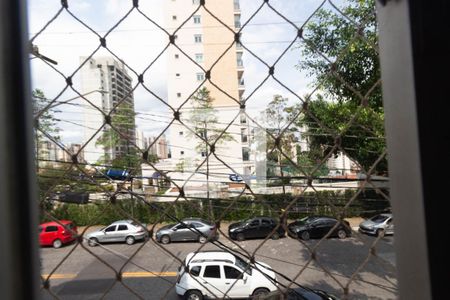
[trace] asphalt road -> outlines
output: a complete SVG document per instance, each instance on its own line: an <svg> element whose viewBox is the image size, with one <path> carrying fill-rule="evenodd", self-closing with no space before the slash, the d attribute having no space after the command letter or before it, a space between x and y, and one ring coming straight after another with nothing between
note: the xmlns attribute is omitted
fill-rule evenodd
<svg viewBox="0 0 450 300"><path fill-rule="evenodd" d="M85 242L82 246L75 243L59 249L41 248L42 266L42 274L45 279L51 274L48 289L42 289L43 299L98 299L103 297L107 299L178 299L174 289L176 270L187 253L198 249L203 246L203 250L220 249L211 243L203 245L198 243L174 243L164 246L150 240L145 243L137 243L131 246L124 244L107 244L89 248ZM262 244L262 240L250 240L233 243L223 236L218 240L224 245L232 249L250 253L256 252L256 259L270 265L273 269L298 283L309 287L322 289L341 297L348 284L348 299L397 299L397 283L395 272L395 255L393 247L393 237L384 237L378 240L372 251L369 250L377 238L354 232L352 237L342 240L337 239L300 241L288 237L277 240L268 240ZM287 284L289 281L278 276L281 284ZM315 252L315 259L311 259L311 250ZM122 278L117 278L117 273L122 274Z"/></svg>

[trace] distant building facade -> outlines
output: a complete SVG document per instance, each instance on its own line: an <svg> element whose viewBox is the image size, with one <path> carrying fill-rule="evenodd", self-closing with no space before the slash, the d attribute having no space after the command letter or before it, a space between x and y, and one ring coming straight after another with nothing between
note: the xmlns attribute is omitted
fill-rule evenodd
<svg viewBox="0 0 450 300"><path fill-rule="evenodd" d="M83 66L80 71L81 81L81 94L86 94L86 98L93 104L86 102L83 106L84 127L83 143L89 142L85 148L85 158L88 163L96 163L102 158L107 158L112 160L129 152L130 147L134 144L136 140L134 112L134 99L132 89L132 79L128 74L125 65L112 57L98 57L94 58L90 58ZM108 114L120 102L120 107L125 107L133 117L126 118L126 129L121 132L126 138L121 137L119 142L110 147L96 144L103 131L95 132L105 124L105 115L102 113ZM79 61L84 62L87 58L82 56ZM114 113L110 116L114 119ZM119 129L121 125L117 125Z"/></svg>
<svg viewBox="0 0 450 300"><path fill-rule="evenodd" d="M251 135L249 121L245 114L243 95L245 91L244 79L243 48L238 42L230 45L234 40L235 34L221 24L202 8L195 12L183 27L176 33L175 42L184 52L172 46L167 50L168 72L168 104L181 113L180 122L176 121L172 124L169 130L169 140L170 162L166 162L160 167L185 172L192 171L199 167L198 174L205 174L208 167L209 176L217 181L228 181L229 174L234 172L246 175L254 174L255 170L254 156L251 150ZM205 124L205 132L210 135L215 132L226 129L226 134L233 139L221 140L215 145L215 153L222 161L210 154L208 164L203 163L208 155L208 147L203 148L204 140L194 135L185 125L191 128L195 126L192 120L192 114L197 113L190 99L202 87L206 87L213 101L211 105L218 120L212 124ZM238 0L214 0L208 2L208 10L231 28L238 32L241 26L240 19L241 14ZM165 1L166 28L176 28L182 24L199 5L200 1ZM202 182L204 179L199 178L188 183Z"/></svg>
<svg viewBox="0 0 450 300"><path fill-rule="evenodd" d="M80 144L74 143L64 146L64 150L60 145L55 144L53 141L45 140L39 142L38 155L37 157L40 168L47 167L62 167L68 163L73 161L72 158L73 155L77 154L77 161L82 164L85 163L84 155L84 151L81 149L82 145Z"/></svg>

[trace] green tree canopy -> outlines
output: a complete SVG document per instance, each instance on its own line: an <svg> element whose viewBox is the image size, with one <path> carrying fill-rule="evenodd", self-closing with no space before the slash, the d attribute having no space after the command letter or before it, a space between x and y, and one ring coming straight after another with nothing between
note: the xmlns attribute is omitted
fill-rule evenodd
<svg viewBox="0 0 450 300"><path fill-rule="evenodd" d="M322 9L315 16L306 26L304 34L306 42L301 43L302 57L298 65L299 69L309 71L309 75L315 78L314 84L320 87L318 93L314 94L308 104L307 111L297 120L297 124L306 126L311 147L322 156L327 154L337 142L340 147L335 152L342 150L351 158L356 161L366 170L373 165L385 149L384 128L384 116L380 80L380 67L377 50L378 46L377 27L374 0L365 1L349 0L350 4L341 10L347 17L338 12ZM387 161L385 157L376 167L376 171L383 172L387 171Z"/></svg>
<svg viewBox="0 0 450 300"><path fill-rule="evenodd" d="M104 164L111 164L111 168L128 169L133 173L136 173L140 170L141 158L137 150L131 141L135 140L134 134L135 128L135 123L134 121L136 113L131 105L125 101L117 107L111 115L111 125L104 129L101 135L96 142L96 146L103 146L105 150L105 154L100 158L99 163ZM116 147L126 147L126 150L121 155L113 158L109 156L109 150L113 149ZM153 156L150 156L151 161L157 158Z"/></svg>
<svg viewBox="0 0 450 300"><path fill-rule="evenodd" d="M219 121L217 116L218 112L214 109L213 104L214 99L210 95L210 91L205 87L201 87L191 98L192 110L188 118L187 123L192 128L196 135L201 136L203 140L196 144L196 150L200 153L208 150L207 142L209 145L216 144L221 144L226 141L231 141L235 139L227 132L222 133L225 126L220 126ZM193 137L192 132L188 136Z"/></svg>

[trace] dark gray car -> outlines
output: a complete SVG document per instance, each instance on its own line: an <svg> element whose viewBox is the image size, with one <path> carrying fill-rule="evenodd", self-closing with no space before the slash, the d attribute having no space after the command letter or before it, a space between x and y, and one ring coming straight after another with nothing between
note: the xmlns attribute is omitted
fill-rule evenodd
<svg viewBox="0 0 450 300"><path fill-rule="evenodd" d="M198 241L201 243L205 243L209 240L213 240L218 238L218 235L215 224L199 218L190 218L188 219L184 219L179 223L175 224L171 224L164 226L157 231L156 236L156 240L161 243L166 244L177 241Z"/></svg>

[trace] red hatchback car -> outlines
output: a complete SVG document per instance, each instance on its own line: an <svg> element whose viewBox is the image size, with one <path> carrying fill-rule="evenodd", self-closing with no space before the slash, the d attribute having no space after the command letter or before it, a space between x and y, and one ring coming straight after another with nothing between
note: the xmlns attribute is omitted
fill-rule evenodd
<svg viewBox="0 0 450 300"><path fill-rule="evenodd" d="M51 245L55 248L60 248L64 244L70 243L76 239L78 234L76 225L72 221L64 220L60 220L59 223L53 222L44 223L39 226L39 241L41 246L49 246ZM60 225L63 224L64 226Z"/></svg>

